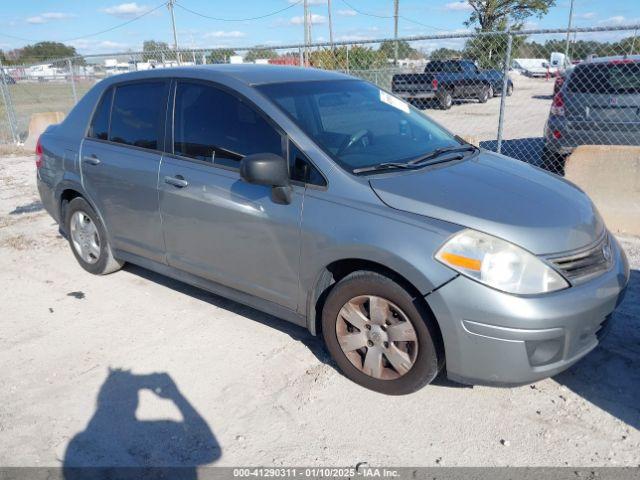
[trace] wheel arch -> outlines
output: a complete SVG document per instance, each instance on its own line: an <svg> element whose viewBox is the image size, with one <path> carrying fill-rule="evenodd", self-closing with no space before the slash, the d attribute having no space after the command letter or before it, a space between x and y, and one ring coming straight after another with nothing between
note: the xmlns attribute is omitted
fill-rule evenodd
<svg viewBox="0 0 640 480"><path fill-rule="evenodd" d="M78 183L70 181L67 181L60 184L57 189L56 198L58 201L59 229L62 234L66 236L67 234L65 229L66 213L66 209L69 203L75 198L79 197L84 199L92 208L104 226L107 233L107 237L109 237L107 226L101 213L89 196L86 193L82 186Z"/></svg>
<svg viewBox="0 0 640 480"><path fill-rule="evenodd" d="M424 298L424 294L406 276L391 268L379 262L362 258L343 258L334 261L324 267L317 277L315 284L308 296L307 326L312 335L318 335L321 331L322 310L327 296L335 284L343 278L356 271L364 270L381 274L394 281L410 293L419 304L430 313L435 320L434 325L438 336L436 340L441 348L444 348L441 329L436 316Z"/></svg>

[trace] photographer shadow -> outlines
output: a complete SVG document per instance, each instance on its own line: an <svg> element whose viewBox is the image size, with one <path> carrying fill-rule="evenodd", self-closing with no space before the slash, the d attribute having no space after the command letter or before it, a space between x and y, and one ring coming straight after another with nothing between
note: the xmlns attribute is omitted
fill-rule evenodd
<svg viewBox="0 0 640 480"><path fill-rule="evenodd" d="M63 467L65 480L117 478L176 478L189 480L198 478L196 467L214 462L221 457L221 449L213 433L206 422L182 394L168 374L160 373L137 375L129 371L109 369L109 373L98 394L96 411L84 430L73 437L67 446ZM170 401L182 417L181 421L169 420L141 420L136 417L139 401L139 393L146 390L160 398Z"/></svg>

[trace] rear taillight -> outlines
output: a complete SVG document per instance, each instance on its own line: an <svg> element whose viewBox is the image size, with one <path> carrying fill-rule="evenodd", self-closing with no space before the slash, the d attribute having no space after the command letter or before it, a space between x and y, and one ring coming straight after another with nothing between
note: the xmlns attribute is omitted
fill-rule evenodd
<svg viewBox="0 0 640 480"><path fill-rule="evenodd" d="M435 78L433 78L432 81L432 86L433 90L437 90L438 86L438 80Z"/></svg>
<svg viewBox="0 0 640 480"><path fill-rule="evenodd" d="M43 166L43 151L40 139L39 137L35 148L36 160L35 162L37 170Z"/></svg>
<svg viewBox="0 0 640 480"><path fill-rule="evenodd" d="M562 92L558 92L554 96L550 112L552 115L561 116L565 116L565 106L563 97Z"/></svg>

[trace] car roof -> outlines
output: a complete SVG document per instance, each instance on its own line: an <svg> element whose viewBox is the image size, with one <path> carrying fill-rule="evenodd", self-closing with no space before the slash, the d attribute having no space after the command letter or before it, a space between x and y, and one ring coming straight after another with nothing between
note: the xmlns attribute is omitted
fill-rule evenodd
<svg viewBox="0 0 640 480"><path fill-rule="evenodd" d="M353 77L337 72L317 69L288 66L253 64L216 64L212 65L187 66L179 67L154 69L120 74L109 78L118 81L127 81L140 79L161 77L206 78L212 80L234 79L250 86L254 86L271 83L297 82L306 81L353 80Z"/></svg>

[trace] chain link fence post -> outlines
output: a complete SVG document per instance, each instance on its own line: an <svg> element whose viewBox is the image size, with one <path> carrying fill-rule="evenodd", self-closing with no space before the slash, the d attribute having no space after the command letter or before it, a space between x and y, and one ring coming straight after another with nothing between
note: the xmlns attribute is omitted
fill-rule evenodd
<svg viewBox="0 0 640 480"><path fill-rule="evenodd" d="M503 136L504 120L509 77L509 68L511 61L511 54L513 39L513 35L509 30L507 33L507 46L504 61L503 72L502 87L500 99L500 105L497 136L497 144L496 149L497 153L501 153Z"/></svg>
<svg viewBox="0 0 640 480"><path fill-rule="evenodd" d="M0 60L0 89L2 96L10 132L13 143L18 144L20 140L17 127L17 123L10 92L6 80L4 68L2 63Z"/></svg>
<svg viewBox="0 0 640 480"><path fill-rule="evenodd" d="M72 88L72 92L74 101L74 105L78 102L74 74L74 73L72 61L69 57L69 59L67 59L67 63L70 74L70 79Z"/></svg>

